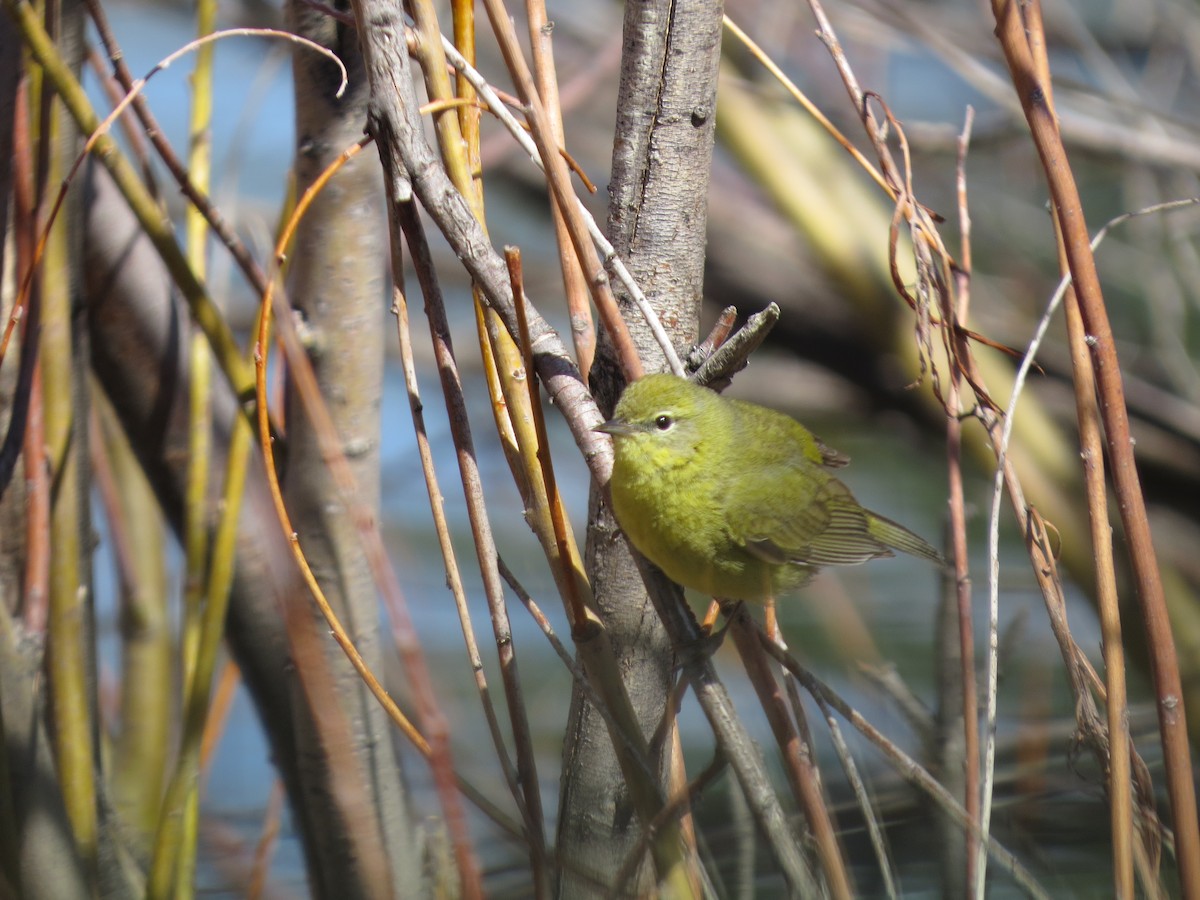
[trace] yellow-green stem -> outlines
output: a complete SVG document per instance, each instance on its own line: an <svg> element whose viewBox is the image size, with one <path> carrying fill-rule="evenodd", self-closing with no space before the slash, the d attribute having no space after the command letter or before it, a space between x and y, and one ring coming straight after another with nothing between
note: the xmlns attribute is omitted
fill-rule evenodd
<svg viewBox="0 0 1200 900"><path fill-rule="evenodd" d="M156 828L170 746L172 713L176 705L172 690L174 658L168 609L164 522L157 499L112 408L103 399L103 392L94 392L96 431L103 438L103 456L97 455L95 478L103 493L111 494L112 544L127 571L122 590L121 641L122 666L120 728L113 745L112 795L132 847L138 857L148 853Z"/></svg>
<svg viewBox="0 0 1200 900"><path fill-rule="evenodd" d="M190 794L194 791L198 776L201 741L207 717L211 682L224 629L224 623L233 576L233 562L236 550L237 524L245 483L253 432L242 417L236 420L229 452L223 501L224 515L217 528L193 681L187 696L179 761L164 801L147 890L147 898L174 898L176 871L188 850L183 845L181 831Z"/></svg>
<svg viewBox="0 0 1200 900"><path fill-rule="evenodd" d="M208 399L211 385L211 362L203 334L196 332L190 341L189 454L184 521L184 542L186 562L185 613L183 636L184 687L185 695L192 678L199 635L199 619L204 588L207 547L207 501L211 422ZM208 193L211 176L211 156L210 137L213 44L208 43L198 50L192 81L193 101L191 116L188 166L191 180L198 190ZM198 278L205 279L208 229L206 220L194 206L188 206L185 215L186 252L189 265ZM199 0L197 7L197 33L202 37L215 27L216 0Z"/></svg>
<svg viewBox="0 0 1200 900"><path fill-rule="evenodd" d="M228 325L191 268L176 240L172 225L111 137L106 134L99 136L91 151L108 171L145 232L155 247L209 342L219 367L244 405L249 405L254 395L253 370L241 354ZM79 82L59 56L32 6L23 0L0 0L11 17L34 61L41 67L46 79L60 95L67 110L83 133L94 134L101 123Z"/></svg>
<svg viewBox="0 0 1200 900"><path fill-rule="evenodd" d="M190 342L189 421L188 438L189 454L184 515L185 576L183 644L183 683L185 701L203 686L197 681L206 575L209 463L211 456L211 361L205 335L194 328ZM212 70L215 45L207 42L197 50L196 67L193 74L188 167L191 182L201 193L210 193L211 171L210 125L212 109ZM193 896L199 809L199 752L185 763L194 767L194 773L176 773L185 778L189 788L182 815L175 872L175 897L186 898ZM202 283L206 278L207 221L195 206L188 206L185 216L186 256L192 271ZM196 11L198 37L212 33L216 22L216 0L198 0ZM185 740L194 739L198 747L203 731L202 724L198 736L185 735ZM207 679L202 688L207 692ZM185 762L181 753L180 766Z"/></svg>
<svg viewBox="0 0 1200 900"><path fill-rule="evenodd" d="M59 218L49 236L43 261L41 355L45 437L52 464L51 554L48 655L50 698L57 769L67 813L83 859L95 866L97 847L94 726L88 662L91 657L87 588L81 574L80 446L87 432L76 419L76 378L72 332L72 258L68 216ZM67 137L74 133L57 99L43 94L43 100L53 103L49 134L39 136L50 145L49 166L43 185L58 186L70 165L75 142ZM45 50L65 73L71 72L44 30Z"/></svg>

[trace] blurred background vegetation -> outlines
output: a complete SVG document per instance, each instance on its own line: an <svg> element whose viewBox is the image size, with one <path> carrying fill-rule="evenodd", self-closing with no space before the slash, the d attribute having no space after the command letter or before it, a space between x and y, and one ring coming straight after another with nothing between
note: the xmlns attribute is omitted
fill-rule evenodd
<svg viewBox="0 0 1200 900"><path fill-rule="evenodd" d="M461 254L425 219L465 407L442 404L446 366L427 334L414 276L423 263L406 253L413 333L409 382L396 333L385 180L369 146L322 193L287 255L287 300L359 489L359 505L340 494L318 418L274 354L267 375L292 527L358 649L404 711L425 723L434 698L455 771L502 810L501 818L469 804L460 832L428 763L363 688L299 580L239 410L251 410L255 323L277 236L298 193L364 132L369 91L354 26L316 3L30 5L6 0L0 23L0 211L5 231L2 308L15 334L0 363L0 605L0 709L9 754L0 756L0 868L5 896L367 896L472 892L470 855L487 896L547 895L559 864L531 852L529 767L535 763L547 852L568 828L563 748L575 679L510 589L512 640L483 636L478 666L464 648L419 458L426 440L468 611L486 624L496 570L458 484L463 457L474 458L497 554L571 648L562 576L525 523L531 503L495 425L490 362ZM861 501L937 542L947 527L947 417L917 357L917 316L897 297L887 265L894 203L727 30L723 36L699 336L731 305L744 317L778 303L781 318L730 390L794 414L854 461L845 478ZM990 395L1004 407L1017 361L1060 279L1045 178L983 4L830 2L827 12L860 83L887 104L907 140L915 198L944 217L943 240L961 263L956 160L968 104L975 115L963 171L971 219L970 328L997 346L974 344ZM1193 734L1200 724L1200 255L1200 209L1186 205L1121 223L1097 249ZM1200 195L1200 13L1187 1L1055 0L1043 6L1056 109L1091 230L1122 214ZM1001 514L999 754L993 833L1051 897L1115 892L1105 770L1076 740L1078 706L1013 514ZM961 797L952 588L920 561L906 559L824 574L778 610L790 651ZM960 828L946 827L924 792L842 721L889 851L883 864L814 704L810 747L854 892L959 895L968 870ZM1054 538L1075 643L1103 670L1067 333L1060 313L1051 322L1016 418L1010 458ZM133 77L212 27L288 28L335 49L350 69L350 94L335 103L336 71L308 50L257 34L219 41L155 74L142 93L156 125L127 112L112 132L168 228L151 239L99 165L76 170L43 254L36 244L82 144L49 86L27 21L43 22L101 119L126 89L114 83L104 39L114 38ZM548 2L566 149L599 190L579 193L598 222L606 221L623 48L621 4ZM773 852L755 850L755 822L696 703L682 701L677 725L688 778L714 767L692 798L701 894L776 896L796 887ZM526 294L569 345L572 329L544 176L498 122L482 116L477 167L492 245L521 247ZM1138 786L1139 890L1150 896L1181 894L1170 847L1151 811L1170 821L1145 639L1114 514L1132 740L1148 768ZM866 156L875 159L808 5L731 0L724 9ZM982 428L964 424L964 495L979 667L986 647L987 524L995 459ZM728 641L714 660L798 835L808 835L751 684ZM549 446L571 531L582 546L589 520L589 466L554 404L544 404ZM258 284L205 229L146 135L161 134L256 262ZM477 66L496 87L517 93L481 8ZM509 728L514 704L529 721L519 772L498 761L493 735ZM377 522L400 591L380 587L363 521ZM605 822L645 854L635 813L619 806ZM186 288L160 247L176 239L199 288ZM993 868L992 896L1030 893L1029 883ZM521 650L520 694L504 693L509 643ZM425 439L418 439L409 406L414 382L423 391ZM504 725L482 714L478 671L486 677ZM412 4L451 33L447 4ZM413 687L413 655L429 670L432 693ZM225 333L233 347L214 369L208 347ZM465 411L475 449L451 426ZM189 327L181 296L210 324ZM510 4L526 47L528 12Z"/></svg>

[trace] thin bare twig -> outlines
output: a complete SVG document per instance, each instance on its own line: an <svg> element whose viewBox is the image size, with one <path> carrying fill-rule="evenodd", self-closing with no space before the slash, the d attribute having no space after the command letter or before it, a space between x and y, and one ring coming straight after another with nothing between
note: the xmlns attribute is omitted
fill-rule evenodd
<svg viewBox="0 0 1200 900"><path fill-rule="evenodd" d="M933 776L882 734L835 692L780 647L760 628L757 637L768 653L785 667L809 693L824 700L883 753L896 767L898 772L932 799L942 811L948 815L965 830L978 834L978 823L968 818L963 808ZM1049 900L1050 896L1014 855L990 837L986 844L993 857L1002 864L1027 894L1040 900Z"/></svg>
<svg viewBox="0 0 1200 900"><path fill-rule="evenodd" d="M502 54L526 109L526 116L554 198L563 214L572 244L578 256L594 302L607 331L627 381L635 380L642 375L641 361L620 313L604 270L605 262L598 255L581 211L581 205L571 186L569 174L553 140L553 130L516 36L514 24L500 0L482 0ZM682 372L675 356L676 371Z"/></svg>
<svg viewBox="0 0 1200 900"><path fill-rule="evenodd" d="M889 183L870 162L786 74L754 40L727 15L723 19L725 26L749 51L807 112L829 133L840 146L849 153L878 185L895 200L895 192Z"/></svg>
<svg viewBox="0 0 1200 900"><path fill-rule="evenodd" d="M586 280L577 253L572 245L563 213L558 204L550 204L570 323L570 330L581 372L587 377L595 358L596 333L589 302ZM544 0L527 0L526 5L531 52L538 93L547 110L553 141L559 147L566 147L564 126L552 43L554 27L548 18Z"/></svg>
<svg viewBox="0 0 1200 900"><path fill-rule="evenodd" d="M824 716L835 749L864 819L870 840L879 864L879 871L886 895L893 900L899 896L894 869L889 856L883 831L872 807L872 803L846 740L830 707L822 696L814 697ZM795 679L788 679L789 690L794 690Z"/></svg>
<svg viewBox="0 0 1200 900"><path fill-rule="evenodd" d="M548 508L558 564L563 567L578 559L578 551L573 542L558 488L541 401L524 305L517 305L517 316L519 329L518 344L525 373L528 406L534 427L534 435L537 445L537 460L546 504ZM580 623L586 620L585 599L580 581L572 570L561 574L561 588L571 623ZM505 255L515 296L523 295L523 273L519 250L506 246Z"/></svg>
<svg viewBox="0 0 1200 900"><path fill-rule="evenodd" d="M1009 403L1004 412L999 436L996 440L997 469L994 477L988 529L989 591L989 637L986 678L987 708L985 713L986 731L981 819L985 836L987 831L994 773L996 704L996 682L998 677L999 531L1000 499L1005 482L1009 481L1011 491L1015 482L1007 464L1007 453L1015 421L1015 410L1038 350L1058 308L1072 282L1072 277L1069 271L1062 279L1049 301L1017 370ZM1115 217L1099 230L1091 243L1091 250L1095 250L1113 227L1136 217L1177 209L1200 202L1199 198L1159 204ZM976 873L976 891L984 867L980 866Z"/></svg>
<svg viewBox="0 0 1200 900"><path fill-rule="evenodd" d="M451 758L448 724L438 704L419 640L393 568L389 561L376 520L358 499L358 488L319 390L309 358L304 351L287 307L281 310L279 321L291 376L319 440L321 452L345 500L373 576L389 612L393 634L406 668L423 726L423 734L415 728L367 666L324 595L299 544L283 499L276 468L266 397L267 336L275 301L274 280L262 299L255 351L257 422L268 484L278 519L313 598L330 627L331 633L361 678L392 719L430 761L435 785L455 850L463 892L468 896L480 896L482 889L477 861L471 846ZM366 145L366 137L317 179L296 206L292 227L338 165ZM285 229L275 250L279 257L290 240L291 227Z"/></svg>
<svg viewBox="0 0 1200 900"><path fill-rule="evenodd" d="M1064 308L1072 363L1078 427L1089 517L1090 534L1096 573L1096 601L1101 622L1108 719L1108 758L1103 768L1109 801L1113 859L1113 891L1118 900L1132 900L1134 893L1134 862L1133 787L1124 658L1105 470L1102 429L1096 402L1095 376L1087 347L1083 323L1074 291L1067 287ZM1060 240L1060 270L1069 275Z"/></svg>
<svg viewBox="0 0 1200 900"><path fill-rule="evenodd" d="M968 817L980 821L980 769L978 707L970 576L966 531L966 507L962 468L962 420L958 414L962 403L962 367L951 364L947 405L953 414L947 417L948 500L950 537L953 549L954 581L958 628L959 672L962 695L961 718L963 729L963 801ZM959 219L961 264L954 270L957 303L954 307L951 295L945 295L942 306L942 316L954 326L964 326L968 320L972 266L970 218L966 186L966 158L974 116L974 110L969 106L959 140L956 173ZM978 850L968 834L965 846L965 884L973 884ZM951 340L959 341L958 354L969 352L961 332L955 327ZM995 709L995 696L989 697L988 710ZM995 727L989 720L989 730Z"/></svg>
<svg viewBox="0 0 1200 900"><path fill-rule="evenodd" d="M1118 356L1088 236L1083 207L1053 110L1047 100L1049 88L1030 47L1030 29L1040 33L1041 11L1036 1L1021 5L1011 0L992 0L996 31L1047 179L1079 305L1101 399L1100 406L1115 492L1128 543L1137 596L1149 647L1150 668L1155 690L1167 785L1177 845L1176 858L1183 895L1200 899L1200 829L1178 658L1134 454Z"/></svg>
<svg viewBox="0 0 1200 900"><path fill-rule="evenodd" d="M419 394L406 297L398 281L393 287L393 311L397 321L397 341L421 467L448 588L454 601L463 635L468 662L473 672L486 724L496 750L498 763L510 794L520 802L520 794L515 768L507 751L500 731L499 718L492 701L482 657L469 611L466 593L451 536L424 418L423 403Z"/></svg>
<svg viewBox="0 0 1200 900"><path fill-rule="evenodd" d="M821 792L819 779L810 744L801 745L800 735L788 716L787 709L755 633L756 627L743 603L733 615L730 630L749 678L757 694L783 758L784 769L797 801L804 814L817 848L817 853L829 892L834 899L847 900L854 894L830 814Z"/></svg>
<svg viewBox="0 0 1200 900"><path fill-rule="evenodd" d="M483 500L483 487L469 425L465 399L451 342L449 324L429 248L415 207L411 203L397 206L400 226L404 233L421 287L456 453L472 535L493 627L502 680L518 759L517 776L521 786L520 801L536 868L545 865L544 820L526 704L521 686L515 644L504 599L503 587L497 567L497 553L490 522Z"/></svg>
<svg viewBox="0 0 1200 900"><path fill-rule="evenodd" d="M671 371L682 376L684 371L673 344L649 302L594 218L576 196L575 205L592 241L601 253L604 266L611 269L637 306L669 364ZM446 54L451 62L478 92L480 97L507 128L535 164L545 172L545 166L535 142L506 107L483 77L443 38Z"/></svg>

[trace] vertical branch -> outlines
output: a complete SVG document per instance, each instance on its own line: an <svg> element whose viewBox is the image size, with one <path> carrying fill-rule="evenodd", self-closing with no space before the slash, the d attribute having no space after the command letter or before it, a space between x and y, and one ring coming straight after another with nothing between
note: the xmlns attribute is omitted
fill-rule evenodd
<svg viewBox="0 0 1200 900"><path fill-rule="evenodd" d="M1068 284L1063 297L1072 370L1093 557L1095 561L1097 605L1101 621L1108 723L1108 763L1105 768L1113 846L1113 894L1122 900L1134 897L1133 789L1124 660L1103 450L1103 429L1097 404L1096 381L1079 304L1073 284ZM1028 43L1051 116L1055 116L1052 84L1042 19L1035 12L1026 20ZM1059 218L1053 220L1060 274L1066 278L1070 272Z"/></svg>
<svg viewBox="0 0 1200 900"><path fill-rule="evenodd" d="M209 492L212 430L210 399L213 365L203 332L192 325L189 357L192 368L189 402L189 456L183 544L185 561L182 649L183 694L186 707L192 709L191 696L198 686L192 680L203 665L211 672L212 663L198 658L202 640L208 547ZM190 179L200 193L210 193L211 171L211 129L214 44L206 43L198 49L192 80L192 102L189 125L188 167ZM199 820L199 783L191 771L183 774L191 783L184 812L185 819L175 884L184 890L194 882ZM185 211L185 252L190 267L200 281L207 281L208 226L199 210L190 204ZM217 5L215 0L198 0L196 12L196 31L202 37L212 32L216 25ZM235 523L241 490L236 505L224 512L227 521ZM219 599L219 608L223 610L229 598L226 591ZM198 765L198 755L192 754L187 761ZM197 712L197 725L204 718ZM249 432L243 425L237 433ZM198 742L200 736L187 736Z"/></svg>
<svg viewBox="0 0 1200 900"><path fill-rule="evenodd" d="M109 404L99 394L94 398L93 469L109 518L110 542L118 557L122 665L120 723L112 750L111 789L114 804L138 857L147 857L159 816L169 751L173 749L172 728L179 705L174 680L176 669L168 601L169 591L162 515L148 481Z"/></svg>
<svg viewBox="0 0 1200 900"><path fill-rule="evenodd" d="M337 65L323 56L297 49L292 58L295 99L296 188L312 203L296 228L287 272L291 320L280 325L286 341L294 322L304 323L304 353L325 408L318 421L306 383L289 379L284 403L289 453L283 483L286 504L316 577L368 669L381 673L386 657L379 613L379 597L359 524L363 519L378 522L380 506L380 402L385 364L380 302L384 294L386 235L381 226L378 165L371 154L348 155L345 149L361 139L369 91L357 38L351 29L296 1L286 6L296 32L335 52L348 71L348 89L342 93ZM356 764L336 774L334 757L313 767L328 769L309 782L314 796L327 791L330 777L360 779L371 815L356 821L348 816L342 824L361 850L364 876L384 874L396 894L411 890L408 873L416 866L416 836L386 714L336 645L323 639L318 645L350 729L340 736ZM348 494L328 462L331 438L356 491ZM324 639L326 628L316 609L310 606L309 628ZM336 867L329 866L325 892L351 894L335 882ZM381 889L381 882L364 879L357 889L369 895ZM289 350L288 371L294 375L300 364ZM332 846L323 850L331 859L343 851ZM367 860L368 850L382 856ZM327 172L341 162L332 178Z"/></svg>
<svg viewBox="0 0 1200 900"><path fill-rule="evenodd" d="M1105 472L1102 428L1096 401L1096 383L1079 306L1073 289L1068 286L1064 299L1065 314L1072 364L1076 406L1096 574L1097 602L1101 625L1105 673L1109 758L1105 776L1110 806L1110 817L1113 846L1113 894L1121 900L1134 897L1133 824L1133 781L1131 772L1130 741L1124 660Z"/></svg>
<svg viewBox="0 0 1200 900"><path fill-rule="evenodd" d="M1047 101L1047 87L1039 77L1026 36L1022 8L1012 0L992 0L998 36L1048 182L1068 264L1078 298L1081 318L1095 373L1105 437L1120 514L1129 545L1130 560L1150 651L1150 667L1155 689L1167 784L1176 839L1176 857L1183 894L1190 898L1200 897L1200 831L1179 668L1168 612L1135 461L1119 363L1079 196L1054 114ZM1038 5L1024 7L1028 16L1041 20Z"/></svg>
<svg viewBox="0 0 1200 900"><path fill-rule="evenodd" d="M732 635L784 759L784 769L798 803L803 812L815 843L830 896L836 900L849 900L854 894L837 839L834 826L820 789L820 781L812 756L812 745L804 741L790 719L778 684L772 676L766 655L759 643L756 629L744 604L733 614Z"/></svg>
<svg viewBox="0 0 1200 900"><path fill-rule="evenodd" d="M512 796L520 802L520 793L514 769L504 748L498 717L491 696L478 643L468 611L466 594L451 537L424 417L424 405L418 390L415 360L406 297L401 283L397 280L393 287L393 311L397 320L397 339L422 472L430 505L431 514L446 576L447 587L453 598L463 633L468 661L472 668L489 732L495 745L502 774ZM401 236L398 232L392 239L393 267L401 268Z"/></svg>
<svg viewBox="0 0 1200 900"><path fill-rule="evenodd" d="M72 825L84 859L96 867L99 836L95 780L97 756L94 692L94 636L89 568L91 523L88 513L86 463L86 343L74 317L77 292L80 193L77 189L69 193L65 213L56 220L45 250L42 286L43 324L40 340L45 422L44 440L49 449L54 487L51 515L50 619L48 637L50 705L59 776ZM53 196L77 157L78 133L59 96L46 89L41 98L51 113L41 119L50 130L39 135L43 147L49 148L48 170L41 173L46 197ZM77 72L82 48L81 8L72 2L48 12L50 29L58 41L59 60L67 71Z"/></svg>
<svg viewBox="0 0 1200 900"><path fill-rule="evenodd" d="M978 707L970 576L966 534L966 509L962 468L962 421L959 415L962 399L962 369L951 362L947 404L951 414L947 416L948 505L958 629L958 675L961 687L961 723L963 731L963 804L973 822L980 820ZM958 352L949 354L952 360L968 350L957 326L965 327L968 317L972 266L969 211L967 203L965 163L974 112L969 109L958 146L957 189L961 243L961 261L955 272L955 291L944 295L943 320L954 323L951 340L960 341ZM966 885L974 884L977 848L974 833L967 833L965 842L964 867ZM952 307L954 296L958 302Z"/></svg>
<svg viewBox="0 0 1200 900"><path fill-rule="evenodd" d="M642 374L642 364L625 322L621 316L599 256L580 214L579 205L571 186L569 170L553 138L553 131L544 103L539 97L533 78L519 46L512 21L500 0L483 0L506 63L526 109L532 136L537 146L555 202L563 214L570 237L592 295L626 379L634 380Z"/></svg>
<svg viewBox="0 0 1200 900"><path fill-rule="evenodd" d="M721 4L640 0L625 5L623 61L614 144L608 236L662 322L671 323L670 342L677 346L695 341L703 275L708 183L713 143L721 24ZM591 492L587 558L598 613L607 628L642 729L648 734L657 726L669 701L672 663L671 640L647 598L646 587L601 493L606 477ZM606 808L617 807L623 793L618 755L603 739L604 724L576 688L564 750L559 845L566 857L588 858L600 871L612 871L626 856L636 836L600 820L589 811L598 801ZM602 408L610 410L629 373L606 320L589 380ZM662 369L665 355L639 317L629 316L633 341L648 370ZM622 292L621 309L632 311L632 298ZM563 873L565 893L573 884L570 873Z"/></svg>
<svg viewBox="0 0 1200 900"><path fill-rule="evenodd" d="M556 203L550 205L570 321L570 329L579 368L586 377L594 361L596 338L585 277L577 254L572 244L563 211ZM526 0L530 41L537 92L547 112L552 143L563 148L566 144L552 41L553 25L547 18L545 0Z"/></svg>
<svg viewBox="0 0 1200 900"><path fill-rule="evenodd" d="M431 255L414 204L408 203L395 208L408 245L413 255L427 310L437 366L441 379L469 518L485 593L492 619L505 694L518 755L518 776L522 790L521 797L535 871L545 872L545 854L541 800L527 710L520 684L515 645L504 599L492 529L483 501L483 487L468 422L465 399L450 340L450 330L439 285L434 277ZM539 881L538 896L544 896L549 886Z"/></svg>
<svg viewBox="0 0 1200 900"><path fill-rule="evenodd" d="M166 900L185 891L194 882L196 827L198 812L198 779L205 726L208 716L213 679L218 661L233 579L233 547L238 537L238 513L249 467L246 462L252 447L252 431L244 419L234 419L234 429L229 448L229 459L236 464L229 467L225 498L231 510L221 519L214 537L214 557L226 564L215 568L206 582L207 589L202 614L195 624L197 631L192 678L185 686L181 745L175 769L163 800L152 860L146 883L146 896L152 900Z"/></svg>
<svg viewBox="0 0 1200 900"><path fill-rule="evenodd" d="M535 483L530 484L529 493L537 502L537 508L531 512L540 519L548 518L550 535L544 534L546 522L540 521L534 526L544 544L549 544L552 537L553 547L545 547L568 612L568 621L579 624L587 620L590 600L590 586L582 570L582 561L566 516L562 497L558 489L535 369L528 325L523 305L518 305L519 344L525 379L527 407L531 415L533 433L522 442L522 451L528 453L531 446L536 455L535 460L530 460L529 469ZM515 296L523 296L523 277L520 253L516 248L506 247L505 252Z"/></svg>
<svg viewBox="0 0 1200 900"><path fill-rule="evenodd" d="M189 685L199 636L199 621L207 560L207 526L209 475L211 448L211 410L208 403L211 387L212 363L203 333L194 327L189 355L192 368L189 405L189 452L188 495L185 504L184 552L185 556L183 658L183 684ZM215 47L210 42L199 47L191 82L192 92L188 162L189 179L199 192L210 193L211 159L212 66ZM208 224L195 206L189 205L185 212L185 251L189 265L199 279L206 280ZM197 5L197 32L201 37L215 28L216 6L215 0L201 0Z"/></svg>
<svg viewBox="0 0 1200 900"><path fill-rule="evenodd" d="M13 228L17 278L31 286L22 326L21 353L3 454L7 454L9 440L15 444L23 396L27 407L22 449L27 484L26 553L23 583L23 617L25 626L32 635L44 636L48 617L51 546L50 526L52 482L44 436L43 390L38 362L41 315L41 281L39 273L29 271L34 264L37 230L33 193L34 176L27 102L28 92L22 91L15 96L12 124L15 139L13 150ZM4 492L8 476L0 471L0 493ZM18 50L11 48L14 58Z"/></svg>

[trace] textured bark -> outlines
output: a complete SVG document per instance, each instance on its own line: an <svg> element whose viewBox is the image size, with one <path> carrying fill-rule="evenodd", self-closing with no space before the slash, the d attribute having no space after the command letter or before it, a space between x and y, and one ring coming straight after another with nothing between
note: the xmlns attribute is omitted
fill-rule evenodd
<svg viewBox="0 0 1200 900"><path fill-rule="evenodd" d="M8 749L6 790L11 787L12 812L16 831L4 852L6 859L4 879L0 887L12 889L4 894L36 900L72 900L94 896L86 867L80 856L70 826L59 787L50 742L44 726L44 713L35 699L45 692L39 688L42 654L39 642L25 638L7 610L0 612L0 712Z"/></svg>
<svg viewBox="0 0 1200 900"><path fill-rule="evenodd" d="M92 166L86 228L87 297L97 379L112 402L174 531L182 529L188 441L188 315L184 304L173 298L161 261L103 171ZM308 790L304 782L332 780L335 776L314 762L325 756L318 727L325 727L326 741L337 739L329 725L314 724L319 709L326 720L337 701L332 694L321 695L320 673L308 681L293 663L289 626L294 629L296 617L283 614L308 600L267 493L260 454L253 454L238 527L238 553L225 636L256 705L275 763L287 788L303 843L311 884L355 885L360 879L352 853L334 854L329 849L353 845L347 833L357 823L339 810L332 790ZM240 415L235 398L224 380L213 380L213 472L223 473L234 416ZM311 640L329 641L327 627L311 633Z"/></svg>
<svg viewBox="0 0 1200 900"><path fill-rule="evenodd" d="M7 233L10 199L12 184L12 160L16 102L22 54L20 41L11 22L6 16L0 19L0 232ZM9 241L0 241L0 274L3 270ZM7 317L9 310L6 304L0 302L0 307Z"/></svg>
<svg viewBox="0 0 1200 900"><path fill-rule="evenodd" d="M610 192L609 236L683 352L696 340L703 274L708 185L714 135L714 117L722 12L720 3L674 2L628 2L624 26L625 41ZM625 674L628 691L647 737L654 731L666 707L673 662L669 641L648 598L640 575L606 505L592 492L586 558L597 602ZM625 788L604 722L576 691L565 745L558 846L561 858L581 861L588 870L615 874L642 828L622 799ZM603 337L590 380L602 410L611 410L621 386L609 343ZM632 304L621 296L622 310L648 372L662 367L662 356ZM569 870L562 873L561 897L587 896L596 886L574 878Z"/></svg>
<svg viewBox="0 0 1200 900"><path fill-rule="evenodd" d="M3 462L0 466L0 603L14 610L20 599L20 588L24 566L24 491L19 479L14 483L13 474L16 470L18 449L23 436L9 435L15 408L16 375L20 336L18 332L0 371L0 458ZM11 314L16 291L15 274L4 280L6 258L16 245L8 239L13 170L12 166L16 102L22 50L19 38L8 17L0 17L0 234L4 239L0 241L0 319L6 322Z"/></svg>
<svg viewBox="0 0 1200 900"><path fill-rule="evenodd" d="M17 343L15 339L5 365L0 368L0 433L6 436L12 457L0 479L0 735L4 749L0 764L0 895L52 900L91 897L89 882L67 818L44 723L44 711L34 698L45 695L38 687L43 648L40 641L28 637L14 613L22 606L22 581L26 563L26 495L24 478L11 476L21 471L15 454L23 439L13 428L12 415L24 415L15 402L17 383ZM22 50L8 17L0 17L0 234L7 236L12 172L14 109ZM0 319L7 322L16 288L15 275L0 286ZM14 245L0 238L0 272L4 271L5 254Z"/></svg>
<svg viewBox="0 0 1200 900"><path fill-rule="evenodd" d="M297 232L291 258L289 299L304 327L310 361L359 489L357 500L378 521L380 421L383 362L386 233L381 206L379 162L374 154L364 153L341 169L316 198ZM322 456L318 435L293 388L287 394L288 462L283 494L302 546L323 590L369 667L378 675L384 671L377 595L350 509ZM355 30L301 3L292 3L288 10L296 32L332 49L348 67L350 82L346 93L338 99L339 71L330 61L306 51L296 51L293 66L296 102L297 190L302 193L325 168L364 134L368 90ZM378 863L391 870L392 891L409 894L419 889L417 845L408 815L388 718L334 642L325 642L325 654L352 732L346 736L369 795L380 836L371 844L385 854ZM327 884L327 895L350 897L346 885ZM369 819L356 824L365 829L372 825Z"/></svg>
<svg viewBox="0 0 1200 900"><path fill-rule="evenodd" d="M92 575L93 541L89 448L90 394L90 342L82 299L83 259L82 186L72 179L47 238L41 265L41 314L37 337L44 441L52 480L50 522L49 612L46 651L48 730L69 819L88 873L107 897L131 897L138 891L124 866L128 858L112 817L103 776L94 584ZM51 125L47 175L40 202L44 204L57 192L57 182L66 179L83 147L83 137L63 98L55 96L50 102ZM85 50L85 10L80 0L70 0L48 10L48 28L58 52L75 77L80 78Z"/></svg>

